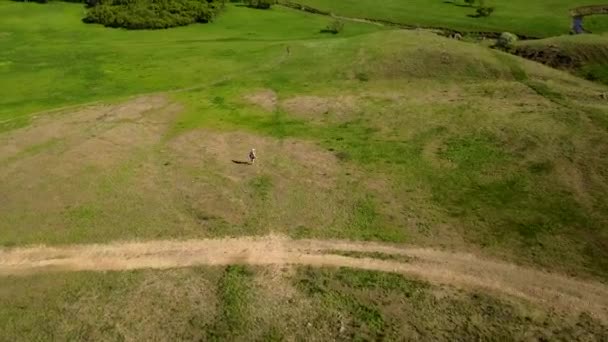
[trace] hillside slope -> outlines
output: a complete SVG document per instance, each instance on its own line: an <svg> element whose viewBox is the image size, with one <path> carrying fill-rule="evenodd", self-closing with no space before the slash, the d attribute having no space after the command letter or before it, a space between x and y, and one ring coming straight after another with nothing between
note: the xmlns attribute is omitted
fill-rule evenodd
<svg viewBox="0 0 608 342"><path fill-rule="evenodd" d="M82 5L59 3L44 5L0 1L0 264L0 340L281 340L285 339L342 340L418 339L423 340L606 340L608 333L606 304L608 262L608 87L521 58L420 30L404 31L349 21L339 35L320 33L334 19L280 7L262 11L231 5L215 23L156 32L115 30L81 23ZM255 166L246 158L253 147L258 151Z"/></svg>
<svg viewBox="0 0 608 342"><path fill-rule="evenodd" d="M608 35L586 34L585 35L569 36L561 36L544 39L519 42L515 50L516 54L529 59L534 60L552 67L573 72L587 79L603 83L608 85Z"/></svg>
<svg viewBox="0 0 608 342"><path fill-rule="evenodd" d="M574 273L606 277L606 237L607 147L606 89L540 65L471 44L454 41L425 32L385 31L343 38L254 43L252 50L261 49L266 62L245 72L227 73L215 82L172 95L144 97L116 106L99 106L40 118L27 127L2 134L2 192L12 199L1 207L0 237L3 244L88 242L130 238L187 237L284 232L294 236L385 240L473 250ZM135 75L117 70L95 82L149 89L150 82L137 83ZM252 147L259 148L260 164L252 169L235 163ZM85 60L66 67L76 70L89 63ZM127 39L114 47L132 46ZM190 66L180 64L185 76ZM138 37L126 31L122 38ZM39 199L56 198L52 203Z"/></svg>

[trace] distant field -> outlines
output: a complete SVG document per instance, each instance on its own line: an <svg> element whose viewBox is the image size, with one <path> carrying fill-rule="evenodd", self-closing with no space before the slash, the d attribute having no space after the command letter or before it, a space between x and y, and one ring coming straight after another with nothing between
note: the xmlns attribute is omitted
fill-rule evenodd
<svg viewBox="0 0 608 342"><path fill-rule="evenodd" d="M281 8L270 11L257 11L241 7L231 6L211 25L196 25L160 31L128 31L81 23L84 5L55 2L43 5L0 0L0 87L2 94L0 101L0 129L19 125L27 121L27 114L41 110L100 99L119 98L134 94L203 85L225 77L251 71L275 62L278 56L282 56L289 41L335 39L319 31L328 25L330 19ZM376 31L376 25L349 24L340 38Z"/></svg>
<svg viewBox="0 0 608 342"><path fill-rule="evenodd" d="M345 16L386 20L399 23L432 27L441 27L467 31L508 31L522 35L541 37L568 34L571 24L569 16L569 9L579 6L598 4L605 4L605 0L511 0L507 1L487 0L485 5L495 7L495 12L488 18L473 18L468 16L476 13L475 9L465 5L463 0L446 1L442 0L386 0L379 2L375 0L295 0L294 2L306 5ZM608 31L608 16L593 16L585 19L585 27L594 32L603 32Z"/></svg>

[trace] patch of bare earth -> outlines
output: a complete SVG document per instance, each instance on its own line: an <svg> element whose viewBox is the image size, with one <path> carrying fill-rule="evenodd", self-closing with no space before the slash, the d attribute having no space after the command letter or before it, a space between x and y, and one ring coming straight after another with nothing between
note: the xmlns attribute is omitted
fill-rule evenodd
<svg viewBox="0 0 608 342"><path fill-rule="evenodd" d="M220 217L233 224L241 224L258 214L266 216L256 218L258 226L264 225L264 230L285 229L287 225L313 223L323 226L330 223L333 217L328 210L332 206L325 205L339 189L339 163L334 155L310 142L288 139L283 140L242 132L217 132L205 130L199 130L181 135L169 143L169 154L174 159L173 168L175 173L184 173L184 176L175 177L175 187L182 193L193 199L192 204L196 211L204 212L210 217ZM248 163L248 153L252 148L256 149L258 158L253 166Z"/></svg>
<svg viewBox="0 0 608 342"><path fill-rule="evenodd" d="M21 173L25 170L37 170L36 166L40 164L46 165L46 172L68 175L76 168L84 168L90 165L104 167L108 167L120 161L133 150L159 141L172 116L179 110L178 106L169 104L165 97L151 96L136 99L122 104L90 107L70 114L53 115L39 119L29 126L0 136L0 160L12 160L0 170L0 176ZM62 149L46 151L44 145L57 140L61 141ZM27 153L34 149L45 153Z"/></svg>
<svg viewBox="0 0 608 342"><path fill-rule="evenodd" d="M439 154L443 145L443 142L439 137L428 142L424 147L422 151L422 157L432 165L438 168L445 168L450 169L455 168L455 165L450 161L446 159L439 156Z"/></svg>
<svg viewBox="0 0 608 342"><path fill-rule="evenodd" d="M55 114L39 117L29 126L0 135L0 192L11 200L0 208L0 217L6 218L19 212L42 214L60 211L69 206L76 206L95 198L100 176L111 174L113 170L131 159L141 151L151 148L160 142L175 114L181 110L180 106L170 103L164 96L146 96L115 105L103 105L88 107L74 112ZM26 222L23 216L19 223Z"/></svg>
<svg viewBox="0 0 608 342"><path fill-rule="evenodd" d="M223 265L235 263L257 265L302 265L344 267L400 273L417 277L438 284L444 284L462 288L475 288L514 296L571 313L587 312L604 322L608 322L608 286L594 281L584 281L566 276L523 267L500 261L483 259L475 255L441 251L425 248L415 248L375 243L309 240L292 240L279 236L268 237L178 241L159 241L119 243L104 245L80 245L61 247L39 247L0 249L0 275L19 275L42 271L117 270L127 270L143 268L156 268L160 269L201 265ZM325 253L340 251L373 252L410 256L409 262L368 258L356 258ZM291 290L285 287L285 296L289 297Z"/></svg>
<svg viewBox="0 0 608 342"><path fill-rule="evenodd" d="M116 105L102 105L85 108L71 113L53 114L37 118L33 124L0 136L0 160L5 160L27 150L35 146L39 146L54 139L64 139L75 142L86 140L98 133L104 133L109 128L113 128L113 124L124 122L129 122L147 124L152 120L149 115L151 110L163 108L169 105L166 98L159 96L146 96Z"/></svg>
<svg viewBox="0 0 608 342"><path fill-rule="evenodd" d="M271 112L275 110L277 105L278 99L277 95L274 91L269 89L265 89L245 96L245 99L249 102L262 108L267 111Z"/></svg>
<svg viewBox="0 0 608 342"><path fill-rule="evenodd" d="M349 95L340 95L342 96L331 97L309 96L298 96L284 100L280 105L283 110L300 118L316 120L329 120L340 121L349 115L357 111L357 97Z"/></svg>
<svg viewBox="0 0 608 342"><path fill-rule="evenodd" d="M383 100L400 104L406 103L410 105L426 105L430 103L437 104L443 104L456 103L464 98L465 94L460 86L456 85L445 85L439 89L436 84L427 83L423 81L417 84L413 84L399 85L399 91L392 89L387 89L383 91L370 91L361 95L370 100Z"/></svg>

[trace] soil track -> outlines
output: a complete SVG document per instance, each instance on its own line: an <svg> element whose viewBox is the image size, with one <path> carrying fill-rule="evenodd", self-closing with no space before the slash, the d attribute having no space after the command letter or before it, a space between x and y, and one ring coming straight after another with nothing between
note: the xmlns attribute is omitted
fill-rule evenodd
<svg viewBox="0 0 608 342"><path fill-rule="evenodd" d="M48 247L44 246L21 248L0 249L0 275L25 275L38 272L59 271L100 271L151 268L159 269L203 265L222 265L238 263L256 265L304 265L345 267L401 273L414 276L438 284L445 284L463 288L476 288L523 298L540 304L573 313L587 312L604 322L608 322L608 286L594 281L585 281L498 261L485 260L471 254L453 253L424 248L400 247L386 244L342 241L293 240L280 236L178 241L158 241ZM410 256L411 260L407 262L369 258L356 258L333 254L337 251L377 252Z"/></svg>

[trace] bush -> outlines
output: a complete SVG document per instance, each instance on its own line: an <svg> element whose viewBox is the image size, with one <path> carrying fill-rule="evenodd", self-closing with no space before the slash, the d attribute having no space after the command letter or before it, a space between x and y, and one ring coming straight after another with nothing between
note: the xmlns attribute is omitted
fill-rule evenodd
<svg viewBox="0 0 608 342"><path fill-rule="evenodd" d="M322 33L329 33L336 34L340 33L343 29L344 28L344 24L342 21L338 20L335 20L329 24L326 28L321 30Z"/></svg>
<svg viewBox="0 0 608 342"><path fill-rule="evenodd" d="M363 82L368 82L370 79L369 75L367 73L363 72L357 72L355 75L356 79Z"/></svg>
<svg viewBox="0 0 608 342"><path fill-rule="evenodd" d="M87 23L98 23L108 27L118 27L130 29L159 29L186 25L198 22L203 23L210 22L224 6L224 0L87 0L89 8L83 21Z"/></svg>
<svg viewBox="0 0 608 342"><path fill-rule="evenodd" d="M249 7L259 9L269 9L277 2L274 0L245 0L245 4Z"/></svg>
<svg viewBox="0 0 608 342"><path fill-rule="evenodd" d="M47 3L51 1L49 0L14 0L12 1L21 2L30 2L43 3ZM65 2L83 3L86 1L84 0L61 0Z"/></svg>
<svg viewBox="0 0 608 342"><path fill-rule="evenodd" d="M494 8L492 7L480 7L476 9L477 14L476 17L487 17L491 15L494 11Z"/></svg>
<svg viewBox="0 0 608 342"><path fill-rule="evenodd" d="M511 50L514 46L518 39L518 37L514 34L507 32L503 32L499 37L496 43L496 47L506 50Z"/></svg>

